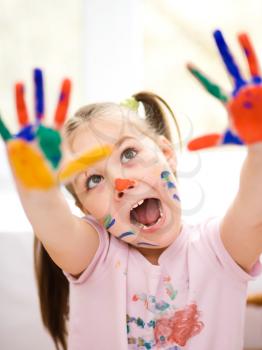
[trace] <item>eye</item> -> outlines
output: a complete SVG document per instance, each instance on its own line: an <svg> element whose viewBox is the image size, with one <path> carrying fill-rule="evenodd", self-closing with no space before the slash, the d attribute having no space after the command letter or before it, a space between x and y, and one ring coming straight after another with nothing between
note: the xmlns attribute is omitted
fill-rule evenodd
<svg viewBox="0 0 262 350"><path fill-rule="evenodd" d="M86 183L86 188L89 190L95 187L102 181L103 177L104 176L98 175L93 175L91 176L87 179L85 185Z"/></svg>
<svg viewBox="0 0 262 350"><path fill-rule="evenodd" d="M132 148L128 148L124 150L121 155L121 161L124 163L126 163L132 159L136 157L137 153L138 153L136 149Z"/></svg>

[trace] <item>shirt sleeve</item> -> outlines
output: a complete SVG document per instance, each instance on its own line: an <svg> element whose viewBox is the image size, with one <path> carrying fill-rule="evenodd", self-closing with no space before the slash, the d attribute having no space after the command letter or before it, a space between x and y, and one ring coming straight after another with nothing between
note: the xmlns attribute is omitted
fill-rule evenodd
<svg viewBox="0 0 262 350"><path fill-rule="evenodd" d="M217 217L209 219L200 225L200 234L203 240L205 240L208 247L209 247L208 251L215 256L214 260L220 269L222 269L231 275L231 277L235 278L243 282L246 282L254 279L260 274L262 270L261 263L259 260L255 263L249 274L241 268L234 260L226 249L222 241L221 236L220 228L221 218Z"/></svg>
<svg viewBox="0 0 262 350"><path fill-rule="evenodd" d="M99 245L97 250L93 258L88 266L82 273L79 277L75 277L68 273L63 271L64 274L71 283L78 284L84 283L88 278L93 277L98 274L102 273L106 265L106 261L109 249L110 240L109 239L109 234L92 216L88 215L82 218L82 219L86 221L97 231L99 238Z"/></svg>

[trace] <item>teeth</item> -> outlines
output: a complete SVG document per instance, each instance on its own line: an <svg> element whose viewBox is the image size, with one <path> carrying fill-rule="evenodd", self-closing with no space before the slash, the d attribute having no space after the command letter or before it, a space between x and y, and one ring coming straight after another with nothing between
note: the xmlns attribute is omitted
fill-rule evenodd
<svg viewBox="0 0 262 350"><path fill-rule="evenodd" d="M140 200L140 201L136 203L136 204L132 206L132 210L133 209L137 207L143 203L144 201L145 200Z"/></svg>

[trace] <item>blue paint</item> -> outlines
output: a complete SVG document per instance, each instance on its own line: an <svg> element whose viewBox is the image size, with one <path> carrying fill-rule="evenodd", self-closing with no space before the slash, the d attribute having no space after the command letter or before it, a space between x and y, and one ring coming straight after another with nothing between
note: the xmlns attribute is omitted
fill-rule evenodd
<svg viewBox="0 0 262 350"><path fill-rule="evenodd" d="M258 84L262 83L262 78L259 76L254 76L252 79L252 81L254 84Z"/></svg>
<svg viewBox="0 0 262 350"><path fill-rule="evenodd" d="M179 201L180 201L180 199L178 195L176 194L174 194L173 197L173 199L175 199Z"/></svg>
<svg viewBox="0 0 262 350"><path fill-rule="evenodd" d="M130 235L134 235L136 234L130 231L128 231L123 233L119 236L117 237L121 239L122 239L122 238Z"/></svg>
<svg viewBox="0 0 262 350"><path fill-rule="evenodd" d="M171 174L170 173L169 171L163 171L161 174L161 178L164 179L168 178Z"/></svg>
<svg viewBox="0 0 262 350"><path fill-rule="evenodd" d="M155 320L149 320L151 321L147 323L148 327L151 328L149 327L155 328L155 324L156 324Z"/></svg>
<svg viewBox="0 0 262 350"><path fill-rule="evenodd" d="M223 136L221 143L222 144L234 144L241 145L245 144L243 142L237 135L233 134L231 130L229 129L227 129Z"/></svg>
<svg viewBox="0 0 262 350"><path fill-rule="evenodd" d="M235 87L233 94L233 95L237 93L240 88L245 85L246 85L246 81L243 79L238 67L234 60L229 48L227 45L222 33L220 30L216 30L213 34L219 51L228 71L234 79Z"/></svg>
<svg viewBox="0 0 262 350"><path fill-rule="evenodd" d="M43 78L43 74L41 69L36 68L35 70L34 68L34 73L35 93L35 108L36 118L37 120L41 120L43 118L44 114L44 97Z"/></svg>
<svg viewBox="0 0 262 350"><path fill-rule="evenodd" d="M112 227L115 223L115 219L111 219L113 220L106 225L106 229L108 229Z"/></svg>
<svg viewBox="0 0 262 350"><path fill-rule="evenodd" d="M155 246L160 246L156 244L146 243L148 242L140 242L136 244L141 245Z"/></svg>
<svg viewBox="0 0 262 350"><path fill-rule="evenodd" d="M59 98L59 102L61 102L65 99L65 95L62 91Z"/></svg>
<svg viewBox="0 0 262 350"><path fill-rule="evenodd" d="M34 140L36 136L34 129L34 126L31 124L29 124L21 129L15 136L15 138L20 138L30 142Z"/></svg>
<svg viewBox="0 0 262 350"><path fill-rule="evenodd" d="M174 188L176 188L175 184L173 182L169 181L167 183L169 189Z"/></svg>

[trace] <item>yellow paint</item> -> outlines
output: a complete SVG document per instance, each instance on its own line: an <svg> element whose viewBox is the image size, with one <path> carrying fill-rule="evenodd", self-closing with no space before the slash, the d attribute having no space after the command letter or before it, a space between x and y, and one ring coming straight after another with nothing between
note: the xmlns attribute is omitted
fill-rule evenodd
<svg viewBox="0 0 262 350"><path fill-rule="evenodd" d="M105 146L101 147L95 148L90 151L85 153L78 158L73 160L68 164L65 167L65 168L60 171L58 177L60 182L63 182L67 180L74 175L84 170L89 166L90 166L99 161L109 156L112 152L112 147L108 146Z"/></svg>
<svg viewBox="0 0 262 350"><path fill-rule="evenodd" d="M45 190L55 186L55 179L51 171L41 153L29 143L21 139L15 139L17 140L12 140L7 143L7 148L12 168L16 177L26 188L33 189L41 189Z"/></svg>
<svg viewBox="0 0 262 350"><path fill-rule="evenodd" d="M119 260L117 260L115 264L115 268L119 268L121 265L121 261Z"/></svg>

